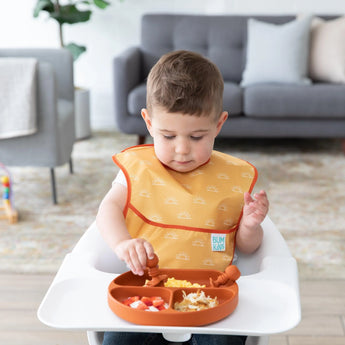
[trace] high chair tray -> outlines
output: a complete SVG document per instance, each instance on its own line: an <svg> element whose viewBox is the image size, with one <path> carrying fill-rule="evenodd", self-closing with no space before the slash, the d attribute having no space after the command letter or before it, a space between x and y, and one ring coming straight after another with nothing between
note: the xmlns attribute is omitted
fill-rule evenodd
<svg viewBox="0 0 345 345"><path fill-rule="evenodd" d="M215 280L223 275L221 271L201 269L199 270L185 269L160 269L159 272L169 278L174 278L179 281L179 285L184 285L182 281L187 281L191 283L200 285L202 287L164 287L164 280L157 286L152 287L144 286L146 281L150 281L150 276L146 273L141 277L133 274L129 271L119 276L112 281L108 289L108 303L113 312L125 320L138 324L145 325L178 326L197 326L209 324L223 319L234 311L238 302L238 287L235 281L230 281L223 285L216 287L211 286L210 279ZM187 295L192 294L196 295L204 294L204 301L207 297L218 305L203 310L181 311L176 310L175 303L181 303L184 298L184 293ZM161 311L155 307L151 303L160 304Z"/></svg>
<svg viewBox="0 0 345 345"><path fill-rule="evenodd" d="M128 332L152 332L178 334L191 333L264 335L282 332L294 327L300 321L299 306L299 297L294 286L294 282L286 281L282 279L273 280L264 278L270 269L279 270L282 264L284 268L284 275L290 276L289 271L295 269L296 262L292 259L284 258L284 263L276 258L268 264L266 271L249 276L241 276L237 282L239 290L237 307L230 315L216 322L202 326L154 326L134 324L116 315L109 306L107 300L107 293L109 286L116 275L91 269L80 271L80 261L71 255L67 255L57 275L46 294L38 310L38 316L41 322L51 327L70 330L92 330L103 331L107 330Z"/></svg>
<svg viewBox="0 0 345 345"><path fill-rule="evenodd" d="M297 265L296 260L292 257L283 241L279 232L269 218L263 223L264 235L264 240L262 245L254 255L247 256L241 255L237 261L238 267L242 274L236 282L238 287L238 303L235 309L222 319L206 325L175 326L163 325L150 325L136 324L126 320L114 313L108 304L107 296L109 285L121 275L118 274L129 270L106 245L100 236L95 224L88 229L71 253L66 256L58 272L41 303L37 313L39 318L44 324L56 328L70 330L105 331L136 332L153 332L174 335L182 335L188 333L266 335L283 332L295 327L299 323L301 316L298 283ZM163 312L151 312L163 316ZM150 313L145 311L144 318ZM189 281L195 278L187 277Z"/></svg>

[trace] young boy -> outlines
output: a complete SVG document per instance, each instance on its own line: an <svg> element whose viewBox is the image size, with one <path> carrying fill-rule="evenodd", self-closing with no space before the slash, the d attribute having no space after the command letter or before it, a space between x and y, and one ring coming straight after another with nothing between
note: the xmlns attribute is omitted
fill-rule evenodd
<svg viewBox="0 0 345 345"><path fill-rule="evenodd" d="M134 274L142 275L146 266L146 259L157 253L160 267L189 268L211 268L223 271L233 260L235 245L241 252L252 253L260 246L263 235L261 224L268 211L268 199L264 191L254 194L254 198L250 195L257 178L256 169L247 162L213 150L214 142L228 116L222 109L223 79L217 67L207 59L196 53L185 51L177 51L164 55L151 70L147 82L147 109L142 109L142 116L155 144L134 147L114 156L114 160L121 170L112 187L101 203L97 217L97 225L103 237L121 260L125 261ZM117 344L130 344L135 341L146 344L163 344L168 343L158 334L105 333L104 345ZM194 335L189 344L244 344L245 337L214 335Z"/></svg>

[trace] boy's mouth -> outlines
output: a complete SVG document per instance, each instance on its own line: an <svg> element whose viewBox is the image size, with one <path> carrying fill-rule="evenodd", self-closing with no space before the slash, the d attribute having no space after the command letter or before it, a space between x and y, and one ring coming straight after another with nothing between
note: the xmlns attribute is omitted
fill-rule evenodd
<svg viewBox="0 0 345 345"><path fill-rule="evenodd" d="M193 161L189 160L187 161L175 161L177 164L182 165L186 165L192 162Z"/></svg>

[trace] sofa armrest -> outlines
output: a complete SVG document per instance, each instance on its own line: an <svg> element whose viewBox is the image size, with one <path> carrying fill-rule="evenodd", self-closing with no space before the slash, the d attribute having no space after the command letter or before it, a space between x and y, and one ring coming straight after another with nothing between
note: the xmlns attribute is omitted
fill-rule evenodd
<svg viewBox="0 0 345 345"><path fill-rule="evenodd" d="M51 64L43 62L38 62L37 87L37 111L38 131L37 135L41 137L41 140L45 142L45 145L57 146L58 121L57 104L58 99L57 92L57 83L54 70Z"/></svg>
<svg viewBox="0 0 345 345"><path fill-rule="evenodd" d="M131 47L113 59L113 68L114 90L114 101L115 119L117 124L120 129L123 129L123 124L129 119L127 119L130 115L128 111L128 95L131 90L141 82L142 74L141 51L139 47Z"/></svg>
<svg viewBox="0 0 345 345"><path fill-rule="evenodd" d="M70 159L75 139L75 128L74 105L73 100L62 98L58 96L57 78L55 72L51 63L41 62L38 65L38 81L37 85L38 89L38 122L39 128L36 140L41 139L39 141L43 140L45 147L48 148L48 152L59 152L54 156L44 157L45 162L50 161L52 166L58 166L65 163Z"/></svg>
<svg viewBox="0 0 345 345"><path fill-rule="evenodd" d="M69 122L69 127L74 128L74 112L70 111L67 118L62 119L58 111L58 95L56 75L55 71L51 63L39 61L37 68L37 132L31 135L15 137L2 140L0 147L0 155L5 164L19 166L39 166L54 167L65 163L69 160L57 148L61 146L61 121ZM73 101L65 100L67 102L73 107ZM63 140L66 141L66 134Z"/></svg>
<svg viewBox="0 0 345 345"><path fill-rule="evenodd" d="M62 98L67 100L74 101L74 90L73 67L73 58L71 54L68 50L64 49L60 49L22 48L18 49L14 48L9 49L0 49L0 57L31 57L35 58L40 62L46 62L51 64L53 68L57 84L57 92L58 98Z"/></svg>

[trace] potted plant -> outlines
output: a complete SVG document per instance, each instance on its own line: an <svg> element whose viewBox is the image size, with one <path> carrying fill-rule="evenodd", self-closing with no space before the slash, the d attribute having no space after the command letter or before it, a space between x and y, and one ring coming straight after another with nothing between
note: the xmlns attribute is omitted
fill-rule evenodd
<svg viewBox="0 0 345 345"><path fill-rule="evenodd" d="M69 50L73 56L74 62L78 59L80 55L86 51L86 47L72 42L67 44L65 42L63 32L63 26L66 24L74 25L73 24L89 22L94 8L105 9L111 4L105 0L70 0L66 1L56 0L37 0L33 13L34 18L39 16L41 12L47 12L50 18L54 19L57 23L59 36L60 46ZM85 89L77 88L75 90L75 116L76 138L81 139L91 136L90 121L89 98L89 90Z"/></svg>
<svg viewBox="0 0 345 345"><path fill-rule="evenodd" d="M54 19L58 24L60 46L69 50L72 54L75 62L82 53L86 51L86 47L73 43L65 44L63 32L63 24L74 24L86 22L90 20L92 13L93 7L104 9L111 4L107 1L103 0L70 0L63 4L62 5L61 0L37 0L33 14L35 18L39 16L41 12L47 12L50 18Z"/></svg>

